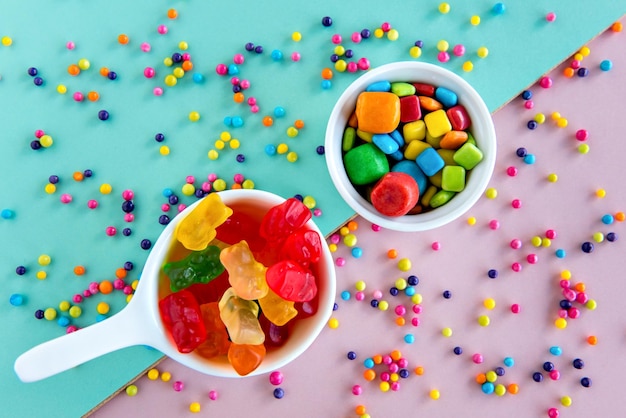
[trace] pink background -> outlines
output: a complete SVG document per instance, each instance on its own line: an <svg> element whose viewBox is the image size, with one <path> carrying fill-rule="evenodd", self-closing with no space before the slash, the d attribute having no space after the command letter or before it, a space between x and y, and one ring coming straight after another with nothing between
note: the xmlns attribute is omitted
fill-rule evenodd
<svg viewBox="0 0 626 418"><path fill-rule="evenodd" d="M464 217L440 229L420 233L374 232L368 222L358 217L357 244L364 251L360 259L350 256L350 249L341 243L335 256L347 260L344 267L338 267L337 329L326 328L305 355L280 370L284 375L284 398L276 400L267 375L242 379L225 379L202 375L166 359L155 367L173 374L170 383L140 377L136 382L138 395L131 397L122 392L93 413L93 417L190 415L189 403L200 402L204 416L356 417L355 406L364 405L371 417L408 416L499 416L515 417L546 416L549 407L558 407L562 417L617 416L626 406L621 386L626 369L622 356L626 336L623 310L626 287L622 274L625 270L623 222L604 226L601 216L626 210L622 167L626 146L623 117L626 80L625 34L607 31L590 43L591 54L582 61L591 72L587 78L564 78L561 65L550 74L555 84L549 90L532 85L534 108L527 111L518 97L494 114L499 149L495 172L489 186L498 189L497 199L482 198ZM380 392L377 381L367 382L363 377L363 360L376 354L386 354L398 348L409 361L410 377L401 380L400 391ZM596 311L581 308L581 316L561 331L554 326L560 298L559 275L564 269L572 272L572 283L585 282L588 295L599 303ZM412 315L406 314L408 326L395 326L393 307L401 303L410 308L407 296L390 297L388 290L397 278L413 274L421 278L416 290L424 296L419 328L409 325ZM518 383L520 394L485 395L473 377L502 365L508 355L516 362L497 383ZM617 232L618 241L595 243L595 252L584 254L579 247L595 233ZM544 371L544 381L536 384L531 377L548 360L562 373L559 381L552 381ZM385 312L368 306L373 290L382 290L391 308ZM579 154L574 133L579 129L589 130L589 154ZM549 228L558 232L550 247L534 248L531 237L543 236ZM514 152L521 145L537 157L534 165L526 165ZM546 114L547 121L531 132L525 124L539 112ZM366 281L366 302L354 300L355 282ZM549 114L558 112L570 122L566 128L558 128ZM406 274L397 268L398 259L409 258L413 267ZM613 61L613 69L605 73L598 68L601 60ZM477 317L488 314L492 323L487 327L478 326ZM577 356L586 362L583 370L574 369L570 363ZM489 296L498 304L491 312L481 304ZM516 237L524 243L521 249L513 251L508 244ZM579 383L583 375L592 378L593 386L584 389ZM475 352L485 356L482 364L473 364L471 357ZM568 409L559 403L562 396L570 396L573 403ZM561 346L563 354L558 357L549 353L550 346ZM171 387L174 381L183 381L185 389L178 393ZM433 401L429 396L430 389L439 389L442 398ZM494 280L487 278L488 269L497 269L500 275ZM363 393L356 397L351 391L354 384L362 385ZM519 169L515 178L505 174L510 165ZM554 255L557 248L565 249L567 256L561 260ZM537 254L539 262L531 264L526 261L527 254ZM349 290L353 298L344 302L338 293ZM599 337L595 347L585 341L590 334ZM513 302L522 306L519 315L509 311ZM501 222L498 231L488 227L493 218ZM454 335L445 338L440 330L450 326ZM416 338L413 344L404 343L403 337L410 333ZM556 184L546 181L550 172L559 175ZM513 210L510 201L520 199L523 207ZM386 254L393 247L399 256L393 261ZM347 360L347 351L357 352L358 360ZM522 264L522 272L511 271L514 261ZM605 188L606 198L597 198L594 191ZM412 372L417 365L425 368L421 377ZM218 391L218 400L209 400L208 391ZM450 300L442 297L444 289L453 292ZM471 215L478 221L472 227L466 222ZM439 252L430 248L433 241L441 244ZM464 350L458 357L452 350L456 345Z"/></svg>

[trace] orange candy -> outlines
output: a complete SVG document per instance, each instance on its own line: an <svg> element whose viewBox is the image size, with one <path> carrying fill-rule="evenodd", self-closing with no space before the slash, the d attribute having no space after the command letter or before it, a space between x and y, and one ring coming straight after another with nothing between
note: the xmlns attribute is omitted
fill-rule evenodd
<svg viewBox="0 0 626 418"><path fill-rule="evenodd" d="M294 122L294 127L298 129L300 129L304 128L304 121L303 121L299 119Z"/></svg>
<svg viewBox="0 0 626 418"><path fill-rule="evenodd" d="M391 259L395 259L398 255L397 250L393 249L391 249L387 251L387 257Z"/></svg>
<svg viewBox="0 0 626 418"><path fill-rule="evenodd" d="M172 8L167 11L167 17L170 19L175 19L178 17L178 13L176 9L175 9Z"/></svg>
<svg viewBox="0 0 626 418"><path fill-rule="evenodd" d="M269 127L273 125L273 118L270 116L265 116L262 120L263 125L267 127Z"/></svg>
<svg viewBox="0 0 626 418"><path fill-rule="evenodd" d="M120 34L117 39L118 39L118 43L125 45L129 43L129 37L125 34Z"/></svg>
<svg viewBox="0 0 626 418"><path fill-rule="evenodd" d="M358 122L357 118L356 113L352 113L349 118L348 121L348 126L349 126L356 129L358 126Z"/></svg>
<svg viewBox="0 0 626 418"><path fill-rule="evenodd" d="M623 28L623 26L621 22L616 22L611 25L611 30L614 32L621 32Z"/></svg>
<svg viewBox="0 0 626 418"><path fill-rule="evenodd" d="M79 75L81 71L77 64L72 64L70 65L69 65L67 70L70 75L75 76Z"/></svg>
<svg viewBox="0 0 626 418"><path fill-rule="evenodd" d="M99 291L103 294L110 294L113 290L113 285L111 281L107 280L104 280L100 282L98 287Z"/></svg>
<svg viewBox="0 0 626 418"><path fill-rule="evenodd" d="M468 134L464 131L457 131L453 130L446 133L443 137L440 142L440 148L445 149L456 150L468 140Z"/></svg>
<svg viewBox="0 0 626 418"><path fill-rule="evenodd" d="M574 76L575 72L574 68L568 67L563 70L563 75L568 78L570 78Z"/></svg>
<svg viewBox="0 0 626 418"><path fill-rule="evenodd" d="M109 73L109 69L106 67L101 67L99 71L100 75L107 77Z"/></svg>
<svg viewBox="0 0 626 418"><path fill-rule="evenodd" d="M372 369L366 369L363 373L363 377L368 381L372 381L374 380L376 376L376 372Z"/></svg>
<svg viewBox="0 0 626 418"><path fill-rule="evenodd" d="M83 180L84 178L84 177L83 173L77 171L73 173L73 178L75 181L79 181L79 182Z"/></svg>
<svg viewBox="0 0 626 418"><path fill-rule="evenodd" d="M244 101L245 97L243 93L239 92L233 94L233 98L234 102L238 103L242 103Z"/></svg>
<svg viewBox="0 0 626 418"><path fill-rule="evenodd" d="M397 95L389 92L363 92L358 95L356 106L356 115L358 122L358 128L363 131L375 134L389 133L393 131L398 127L400 120L400 101Z"/></svg>
<svg viewBox="0 0 626 418"><path fill-rule="evenodd" d="M420 107L425 110L429 111L433 111L443 109L443 105L441 103L434 99L430 97L426 96L421 96L417 97L419 98Z"/></svg>
<svg viewBox="0 0 626 418"><path fill-rule="evenodd" d="M355 408L355 413L360 416L365 414L366 412L366 407L363 405L357 405Z"/></svg>
<svg viewBox="0 0 626 418"><path fill-rule="evenodd" d="M191 61L187 60L188 61L183 61L182 66L181 64L182 69L186 72L191 71L193 68L193 64Z"/></svg>
<svg viewBox="0 0 626 418"><path fill-rule="evenodd" d="M75 266L73 270L74 274L78 276L84 275L86 271L85 267L78 265L80 266Z"/></svg>
<svg viewBox="0 0 626 418"><path fill-rule="evenodd" d="M115 273L116 277L120 279L124 279L127 275L127 270L123 268L118 268Z"/></svg>
<svg viewBox="0 0 626 418"><path fill-rule="evenodd" d="M484 373L480 373L476 376L475 380L478 384L482 384L486 382L487 381L486 376Z"/></svg>
<svg viewBox="0 0 626 418"><path fill-rule="evenodd" d="M333 73L331 69L329 68L324 68L321 73L321 77L326 80L328 80L332 79L333 75Z"/></svg>
<svg viewBox="0 0 626 418"><path fill-rule="evenodd" d="M252 372L260 365L266 354L266 350L263 344L258 345L242 344L231 343L227 354L228 360L238 374L244 376Z"/></svg>
<svg viewBox="0 0 626 418"><path fill-rule="evenodd" d="M395 321L396 325L400 326L404 326L406 322L404 317L398 316L395 319Z"/></svg>
<svg viewBox="0 0 626 418"><path fill-rule="evenodd" d="M95 91L90 91L87 96L90 101L94 102L99 100L99 93Z"/></svg>
<svg viewBox="0 0 626 418"><path fill-rule="evenodd" d="M625 220L626 219L626 215L625 213L620 211L621 212L617 212L614 217L616 221L621 222Z"/></svg>
<svg viewBox="0 0 626 418"><path fill-rule="evenodd" d="M519 387L517 384L513 383L512 383L507 386L507 390L509 393L514 395L518 393L519 391Z"/></svg>
<svg viewBox="0 0 626 418"><path fill-rule="evenodd" d="M598 338L596 336L592 335L587 338L587 340L588 344L592 345L596 345L598 342Z"/></svg>
<svg viewBox="0 0 626 418"><path fill-rule="evenodd" d="M220 317L218 302L212 302L200 305L201 314L207 333L207 339L197 347L194 351L203 357L210 358L220 355L227 355L231 343L229 340L226 328Z"/></svg>

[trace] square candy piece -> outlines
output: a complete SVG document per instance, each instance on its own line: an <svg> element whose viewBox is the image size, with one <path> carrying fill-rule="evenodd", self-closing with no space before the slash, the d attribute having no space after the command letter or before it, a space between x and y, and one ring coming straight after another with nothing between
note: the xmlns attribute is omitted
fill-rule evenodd
<svg viewBox="0 0 626 418"><path fill-rule="evenodd" d="M444 109L440 109L424 115L424 120L427 129L430 134L434 137L440 137L452 130L452 126Z"/></svg>
<svg viewBox="0 0 626 418"><path fill-rule="evenodd" d="M421 119L421 109L418 97L415 95L408 95L410 96L401 97L400 100L401 109L400 120L403 123L413 122Z"/></svg>
<svg viewBox="0 0 626 418"><path fill-rule="evenodd" d="M400 122L400 100L398 96L392 93L386 92L363 92L358 95L356 106L356 114L358 122L358 128L363 131L369 132L374 134L389 133L396 129Z"/></svg>
<svg viewBox="0 0 626 418"><path fill-rule="evenodd" d="M453 192L458 192L462 191L465 187L466 170L460 166L445 166L442 171L442 189L446 191Z"/></svg>
<svg viewBox="0 0 626 418"><path fill-rule="evenodd" d="M470 170L476 166L483 158L483 154L481 150L472 143L467 142L463 145L455 152L453 156L453 160L458 164L467 170Z"/></svg>
<svg viewBox="0 0 626 418"><path fill-rule="evenodd" d="M445 164L444 161L434 148L430 147L422 151L416 158L416 162L424 174L429 177L435 174L443 168Z"/></svg>

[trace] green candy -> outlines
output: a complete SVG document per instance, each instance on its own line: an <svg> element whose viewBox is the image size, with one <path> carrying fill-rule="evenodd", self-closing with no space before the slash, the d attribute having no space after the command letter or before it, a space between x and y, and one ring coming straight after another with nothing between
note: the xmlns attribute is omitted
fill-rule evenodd
<svg viewBox="0 0 626 418"><path fill-rule="evenodd" d="M351 127L347 127L344 131L344 133L342 139L342 151L345 152L349 151L354 145L356 138L356 131L355 129Z"/></svg>
<svg viewBox="0 0 626 418"><path fill-rule="evenodd" d="M221 263L219 257L221 251L219 247L210 245L204 250L191 252L188 256L178 261L169 262L164 265L163 270L170 279L170 287L173 293L198 283L207 283L219 276L225 269Z"/></svg>
<svg viewBox="0 0 626 418"><path fill-rule="evenodd" d="M348 176L353 185L365 185L378 180L385 174L390 171L389 163L385 154L377 147L370 143L366 143L353 148L344 155L344 165Z"/></svg>
<svg viewBox="0 0 626 418"><path fill-rule="evenodd" d="M458 166L444 166L442 174L442 189L446 191L454 192L458 192L462 191L465 187L466 170L462 166Z"/></svg>
<svg viewBox="0 0 626 418"><path fill-rule="evenodd" d="M434 209L441 206L445 204L452 199L456 193L454 192L444 190L440 190L434 194L431 199L429 203L430 207Z"/></svg>
<svg viewBox="0 0 626 418"><path fill-rule="evenodd" d="M472 143L467 142L463 145L454 153L453 158L455 162L467 170L470 170L476 166L483 158L483 154L481 150Z"/></svg>
<svg viewBox="0 0 626 418"><path fill-rule="evenodd" d="M416 93L416 88L412 84L404 82L392 82L391 85L391 92L397 95L398 97L402 97L412 95Z"/></svg>

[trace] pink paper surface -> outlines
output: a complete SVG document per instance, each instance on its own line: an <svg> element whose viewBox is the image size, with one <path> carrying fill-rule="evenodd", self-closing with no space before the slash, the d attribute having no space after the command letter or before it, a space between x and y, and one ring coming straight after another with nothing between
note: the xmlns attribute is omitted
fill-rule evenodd
<svg viewBox="0 0 626 418"><path fill-rule="evenodd" d="M554 84L549 90L532 85L534 108L525 110L522 98L516 98L494 114L499 149L495 172L489 186L499 191L496 199L482 198L463 218L436 230L418 233L374 232L368 222L357 217L358 229L354 232L364 255L356 259L343 243L333 256L345 259L345 265L338 268L338 309L332 314L339 322L338 329L325 328L309 350L282 370L284 397L276 400L268 375L241 379L207 377L167 359L155 367L172 374L171 382L151 381L145 375L137 380L138 395L131 397L122 392L95 412L93 417L191 415L189 404L199 402L202 416L357 417L355 406L363 405L371 417L423 416L428 417L492 416L497 417L547 417L549 408L558 408L561 417L620 416L626 409L626 401L621 389L626 364L621 360L626 338L624 316L625 272L624 222L602 223L602 215L626 211L623 160L626 149L623 112L626 87L625 34L607 31L588 44L591 52L581 64L590 70L587 77L564 78L562 71L571 59L549 74ZM372 383L363 379L364 360L377 354L384 355L398 349L408 361L409 378L400 379L400 390L384 392L379 389L382 366L375 367L378 376ZM580 319L569 319L567 329L558 329L554 324L562 297L559 282L563 270L571 271L571 284L584 281L587 295L598 302L595 311L580 305ZM496 383L519 385L519 394L486 395L474 380L476 375L504 366L505 373ZM389 290L397 279L412 274L421 279L415 290L423 296L423 313L414 315L407 295L390 296ZM369 306L374 290L381 290L390 307L386 312ZM544 238L549 228L557 232L549 247L535 247L530 243L534 236ZM396 326L394 308L401 304L407 308L406 325ZM537 157L534 165L525 164L515 153L520 146ZM596 242L592 237L596 233L616 232L617 242ZM560 380L552 380L541 366L549 360L560 373ZM365 301L355 301L355 283L361 280L366 283ZM534 130L527 129L526 123L542 112L547 119ZM551 114L558 111L568 122L567 127L558 128ZM582 143L574 137L579 128L589 131L589 139ZM406 273L398 268L399 259L409 258L412 266ZM593 253L583 253L580 245L587 240L595 245ZM614 66L610 71L600 71L600 63L609 58ZM482 328L476 320L482 315L490 316L490 325ZM485 298L493 298L497 304L491 311L482 304ZM571 366L575 357L585 361L582 371ZM520 239L523 247L516 250L509 247L512 239ZM588 389L579 384L582 377L589 377L593 383ZM533 382L533 372L543 372L543 383ZM512 356L516 365L506 368L503 358ZM471 361L476 352L485 358L481 365ZM440 400L433 400L429 395L432 389L440 390ZM175 380L185 383L180 393L173 389ZM558 357L548 351L556 345L563 350ZM580 144L589 144L587 155L577 151ZM388 249L397 249L397 259L387 258ZM486 276L491 268L499 271L496 280ZM362 395L352 395L353 385L362 386ZM571 397L571 407L560 404L563 396ZM517 176L508 176L507 167L517 167ZM421 320L418 328L409 324L415 315ZM521 312L513 315L510 305L519 304ZM515 273L510 266L519 262L523 270ZM499 230L488 227L491 220L499 221ZM441 334L445 327L453 329L450 338ZM519 209L511 208L514 198L522 201ZM539 259L534 265L526 258L533 253ZM597 345L587 343L588 336L597 336ZM598 188L607 191L604 199L596 196ZM555 255L557 248L567 252L563 259ZM357 360L346 359L349 351L357 353ZM208 399L211 390L217 391L218 400ZM551 183L546 179L553 172L559 180ZM404 339L410 333L416 340L410 345ZM423 376L413 372L418 365L424 368ZM441 296L446 289L452 293L450 300ZM340 298L343 291L350 292L350 300ZM462 347L462 355L454 355L453 348ZM469 217L476 217L475 225L468 225ZM432 243L440 244L440 250L433 250Z"/></svg>

